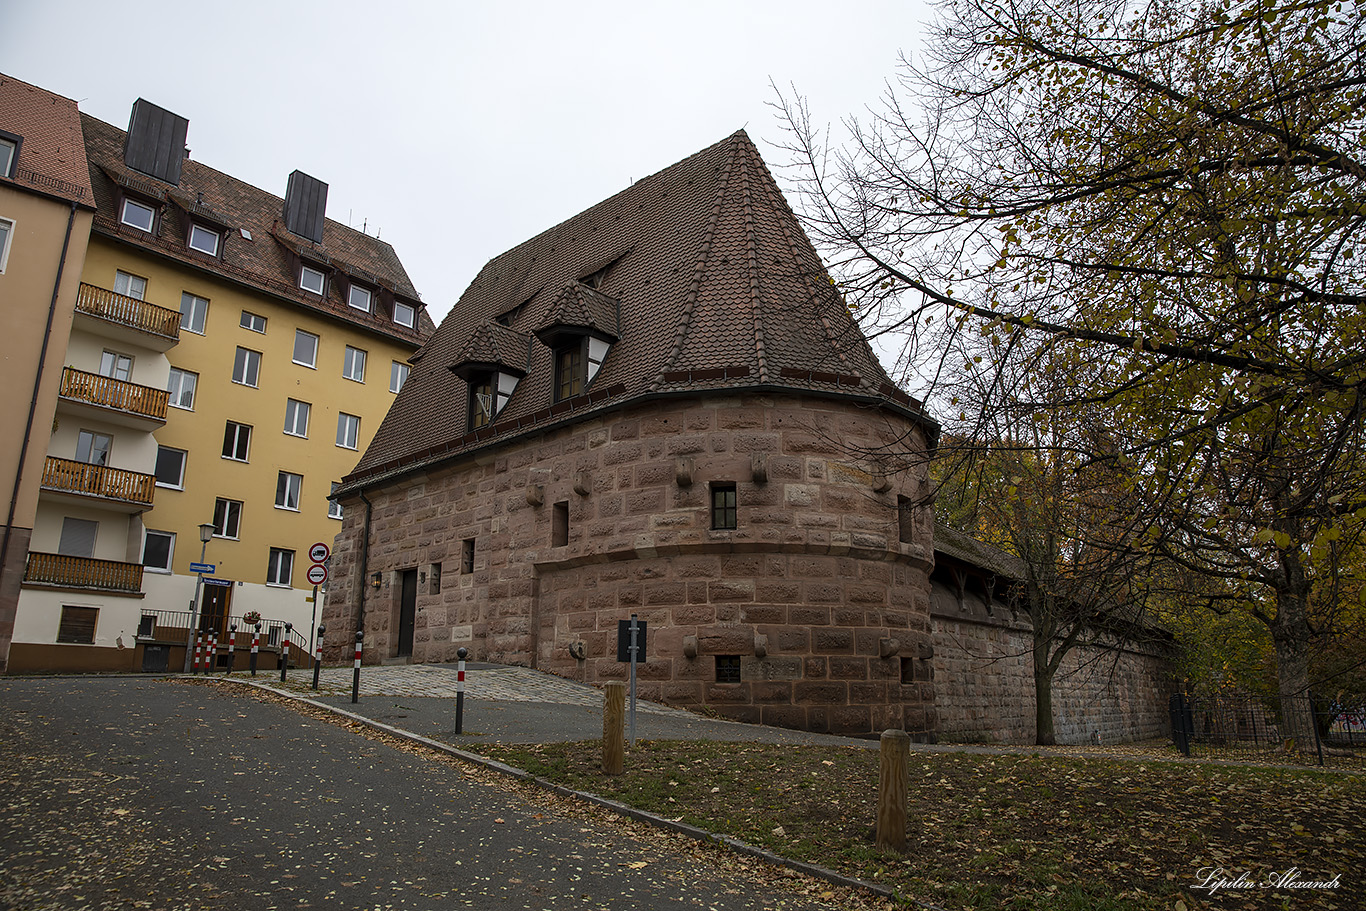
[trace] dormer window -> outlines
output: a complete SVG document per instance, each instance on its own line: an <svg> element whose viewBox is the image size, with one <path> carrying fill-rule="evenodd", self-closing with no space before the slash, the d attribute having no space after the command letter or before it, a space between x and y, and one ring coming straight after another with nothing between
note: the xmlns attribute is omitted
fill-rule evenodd
<svg viewBox="0 0 1366 911"><path fill-rule="evenodd" d="M368 313L371 311L372 299L372 292L368 289L355 284L350 285L348 297L348 303L350 307Z"/></svg>
<svg viewBox="0 0 1366 911"><path fill-rule="evenodd" d="M216 231L198 224L192 224L190 230L188 244L190 248L211 256L218 256L222 236Z"/></svg>
<svg viewBox="0 0 1366 911"><path fill-rule="evenodd" d="M406 327L413 328L416 324L416 311L414 307L400 301L395 301L393 313L393 318L395 323Z"/></svg>
<svg viewBox="0 0 1366 911"><path fill-rule="evenodd" d="M124 198L121 217L122 223L151 234L154 226L156 211L153 207L131 198Z"/></svg>
<svg viewBox="0 0 1366 911"><path fill-rule="evenodd" d="M583 344L575 343L556 351L555 360L556 367L555 382L555 401L561 401L580 394L583 390L584 382L583 359Z"/></svg>
<svg viewBox="0 0 1366 911"><path fill-rule="evenodd" d="M21 142L21 137L4 131L0 131L0 178L13 178L18 157L18 153Z"/></svg>
<svg viewBox="0 0 1366 911"><path fill-rule="evenodd" d="M473 375L469 382L469 404L468 425L471 430L490 425L507 403L518 382L518 377L514 374L498 371L490 371Z"/></svg>
<svg viewBox="0 0 1366 911"><path fill-rule="evenodd" d="M322 271L303 264L300 274L299 285L305 291L322 296L325 290L325 275Z"/></svg>

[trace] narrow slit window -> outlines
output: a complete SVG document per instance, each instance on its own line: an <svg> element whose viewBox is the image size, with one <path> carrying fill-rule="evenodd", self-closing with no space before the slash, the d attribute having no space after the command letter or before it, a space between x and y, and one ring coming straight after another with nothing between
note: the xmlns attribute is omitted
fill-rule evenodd
<svg viewBox="0 0 1366 911"><path fill-rule="evenodd" d="M566 500L553 504L552 546L558 547L567 545L569 537L569 505Z"/></svg>

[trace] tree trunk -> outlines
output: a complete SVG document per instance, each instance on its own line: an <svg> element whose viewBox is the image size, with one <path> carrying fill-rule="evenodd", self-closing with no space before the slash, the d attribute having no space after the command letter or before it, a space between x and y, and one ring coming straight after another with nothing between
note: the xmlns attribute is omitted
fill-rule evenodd
<svg viewBox="0 0 1366 911"><path fill-rule="evenodd" d="M1054 672L1048 659L1047 642L1041 642L1036 638L1033 651L1036 706L1036 745L1054 745L1056 741L1052 700L1052 683Z"/></svg>
<svg viewBox="0 0 1366 911"><path fill-rule="evenodd" d="M1277 592L1277 616L1271 630L1277 659L1278 692L1281 699L1283 736L1293 739L1296 748L1302 751L1314 749L1313 715L1310 703L1310 685L1309 658L1313 635L1306 618L1305 597L1301 592Z"/></svg>

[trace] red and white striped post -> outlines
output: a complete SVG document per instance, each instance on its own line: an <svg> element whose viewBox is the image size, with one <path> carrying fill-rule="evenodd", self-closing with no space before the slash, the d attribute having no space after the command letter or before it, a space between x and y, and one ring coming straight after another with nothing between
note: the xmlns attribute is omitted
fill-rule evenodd
<svg viewBox="0 0 1366 911"><path fill-rule="evenodd" d="M461 647L457 651L458 665L455 732L458 736L462 733L463 721L463 707L465 684L465 660L468 655L468 649Z"/></svg>
<svg viewBox="0 0 1366 911"><path fill-rule="evenodd" d="M202 632L196 632L194 643L193 659L191 665L191 672L198 675L203 645L203 636Z"/></svg>
<svg viewBox="0 0 1366 911"><path fill-rule="evenodd" d="M261 623L257 622L254 626L254 629L250 651L249 665L251 676L256 676L257 669Z"/></svg>
<svg viewBox="0 0 1366 911"><path fill-rule="evenodd" d="M218 642L216 629L212 628L209 631L209 644L205 654L204 671L206 675L211 675L216 657Z"/></svg>
<svg viewBox="0 0 1366 911"><path fill-rule="evenodd" d="M325 627L320 625L317 629L315 645L312 688L318 691L321 665L321 660Z"/></svg>
<svg viewBox="0 0 1366 911"><path fill-rule="evenodd" d="M352 703L358 703L359 692L360 674L362 655L363 631L359 629L356 633L354 663L353 674Z"/></svg>
<svg viewBox="0 0 1366 911"><path fill-rule="evenodd" d="M235 660L235 651L237 624L231 623L227 644L228 653L227 656L227 663L225 675L229 675L233 672Z"/></svg>

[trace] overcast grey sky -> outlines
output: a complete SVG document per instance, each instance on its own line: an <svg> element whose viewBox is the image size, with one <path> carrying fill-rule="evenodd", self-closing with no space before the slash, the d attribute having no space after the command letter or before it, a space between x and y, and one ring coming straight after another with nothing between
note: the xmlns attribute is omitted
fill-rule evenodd
<svg viewBox="0 0 1366 911"><path fill-rule="evenodd" d="M327 215L390 241L438 322L489 258L744 126L774 169L782 157L770 144L782 138L770 81L808 96L817 121L835 121L874 102L896 72L898 52L915 53L928 10L924 2L783 0L673 3L619 2L425 3L406 0L287 0L197 4L159 0L0 0L0 71L79 101L82 111L125 129L133 102L140 96L188 118L192 157L281 196L289 172L298 168L330 184Z"/></svg>

